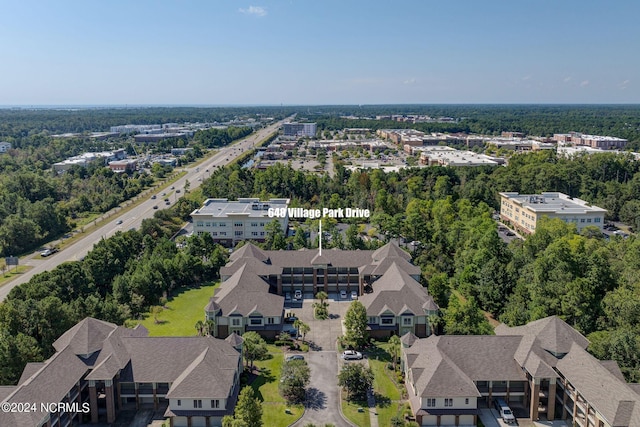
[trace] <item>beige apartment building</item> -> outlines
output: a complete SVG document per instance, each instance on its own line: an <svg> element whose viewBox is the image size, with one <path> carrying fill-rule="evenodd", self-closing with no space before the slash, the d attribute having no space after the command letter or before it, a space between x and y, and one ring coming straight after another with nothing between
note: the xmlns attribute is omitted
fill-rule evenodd
<svg viewBox="0 0 640 427"><path fill-rule="evenodd" d="M500 216L502 220L511 224L520 231L526 234L534 234L538 221L543 217L558 218L567 223L574 223L579 233L585 226L595 226L602 230L604 223L605 209L591 205L586 201L557 192L545 192L538 195L524 195L514 192L500 192L501 199Z"/></svg>

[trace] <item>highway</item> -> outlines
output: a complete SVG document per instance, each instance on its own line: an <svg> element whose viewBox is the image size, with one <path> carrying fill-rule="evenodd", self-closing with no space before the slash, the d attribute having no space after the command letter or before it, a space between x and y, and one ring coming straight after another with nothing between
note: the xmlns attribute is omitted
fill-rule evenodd
<svg viewBox="0 0 640 427"><path fill-rule="evenodd" d="M31 277L42 272L52 270L60 264L69 261L76 261L81 259L92 249L94 244L103 238L107 238L119 231L126 231L132 228L140 228L143 219L152 218L155 211L154 206L163 209L167 206L164 201L164 197L168 197L172 205L178 196L184 193L185 181L189 181L191 190L197 188L216 168L226 165L279 129L286 119L259 130L238 142L222 148L214 155L198 165L185 168L186 174L172 184L176 189L180 189L182 193L176 195L174 190L160 190L154 193L157 199L151 199L151 195L143 202L121 215L113 215L101 226L59 252L44 258L37 256L25 257L25 263L32 268L0 287L0 301L4 300L12 288L29 281ZM163 191L174 194L167 196L161 196ZM121 224L116 223L121 220Z"/></svg>

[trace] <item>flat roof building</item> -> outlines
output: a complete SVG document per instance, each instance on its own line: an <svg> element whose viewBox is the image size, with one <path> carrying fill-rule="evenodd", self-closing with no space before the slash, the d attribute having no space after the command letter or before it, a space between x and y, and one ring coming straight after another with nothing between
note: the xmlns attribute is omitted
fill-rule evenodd
<svg viewBox="0 0 640 427"><path fill-rule="evenodd" d="M265 226L275 219L279 222L282 230L286 235L288 227L288 214L286 210L289 204L290 199L271 199L267 201L262 201L258 198L240 198L236 201L230 201L226 198L212 199L206 200L201 208L194 210L191 214L194 225L194 232L198 234L209 233L214 241L228 247L234 246L238 242L244 240L252 240L263 242L266 237ZM285 213L284 217L271 218L268 213L270 208L285 208Z"/></svg>
<svg viewBox="0 0 640 427"><path fill-rule="evenodd" d="M0 141L0 153L4 153L8 150L11 149L11 143L4 141Z"/></svg>
<svg viewBox="0 0 640 427"><path fill-rule="evenodd" d="M317 123L299 123L294 122L290 123L283 123L283 132L284 136L295 137L301 136L304 137L313 137L316 135L317 127Z"/></svg>
<svg viewBox="0 0 640 427"><path fill-rule="evenodd" d="M534 233L538 222L544 215L550 218L558 218L567 223L575 224L579 233L585 226L596 226L602 230L604 223L604 217L607 210L591 205L585 201L577 198L573 198L565 194L557 192L547 192L537 195L524 195L514 192L501 192L501 206L500 215L503 221L507 221L526 234Z"/></svg>

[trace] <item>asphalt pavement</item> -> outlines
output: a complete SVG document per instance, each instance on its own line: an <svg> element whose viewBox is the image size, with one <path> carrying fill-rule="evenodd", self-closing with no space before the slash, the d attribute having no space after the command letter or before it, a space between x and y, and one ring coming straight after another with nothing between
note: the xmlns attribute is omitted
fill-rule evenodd
<svg viewBox="0 0 640 427"><path fill-rule="evenodd" d="M161 198L154 200L150 197L160 191L147 191L147 199L121 216L117 214L117 209L105 214L110 220L81 239L57 253L45 258L40 258L37 254L23 257L20 262L33 267L0 287L0 301L4 300L10 291L14 287L27 282L35 275L53 269L63 262L80 260L92 249L94 244L104 238L110 237L118 231L126 231L132 228L140 228L143 219L152 218L157 209L153 207L157 205L159 210L168 207ZM215 168L226 165L278 130L284 120L259 130L234 144L222 148L214 155L199 165L183 168L186 174L172 184L177 189L183 189L186 181L189 181L191 189L199 187L203 180L209 177ZM171 196L171 205L175 200ZM122 224L117 224L118 220L122 220Z"/></svg>

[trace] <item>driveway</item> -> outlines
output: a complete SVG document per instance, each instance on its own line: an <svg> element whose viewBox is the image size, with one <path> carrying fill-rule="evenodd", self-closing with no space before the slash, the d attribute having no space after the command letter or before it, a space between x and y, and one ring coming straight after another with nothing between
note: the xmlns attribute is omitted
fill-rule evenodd
<svg viewBox="0 0 640 427"><path fill-rule="evenodd" d="M339 409L340 402L339 391L337 384L337 368L338 366L337 355L335 351L310 351L306 357L308 363L311 371L310 385L307 391L307 401L305 405L306 410L304 416L293 426L300 427L312 422L317 425L323 425L327 423L331 423L338 427L351 427L351 425L344 420L340 414Z"/></svg>
<svg viewBox="0 0 640 427"><path fill-rule="evenodd" d="M300 427L310 423L321 425L332 423L337 427L349 427L352 425L345 421L340 414L340 392L337 384L338 364L338 356L336 350L336 338L342 334L342 321L350 303L329 300L329 308L330 318L325 320L316 320L313 315L313 304L315 300L308 299L303 301L302 307L291 309L301 320L310 326L310 331L305 338L310 344L310 350L306 358L311 371L310 385L307 392L306 410L304 416L293 426Z"/></svg>

